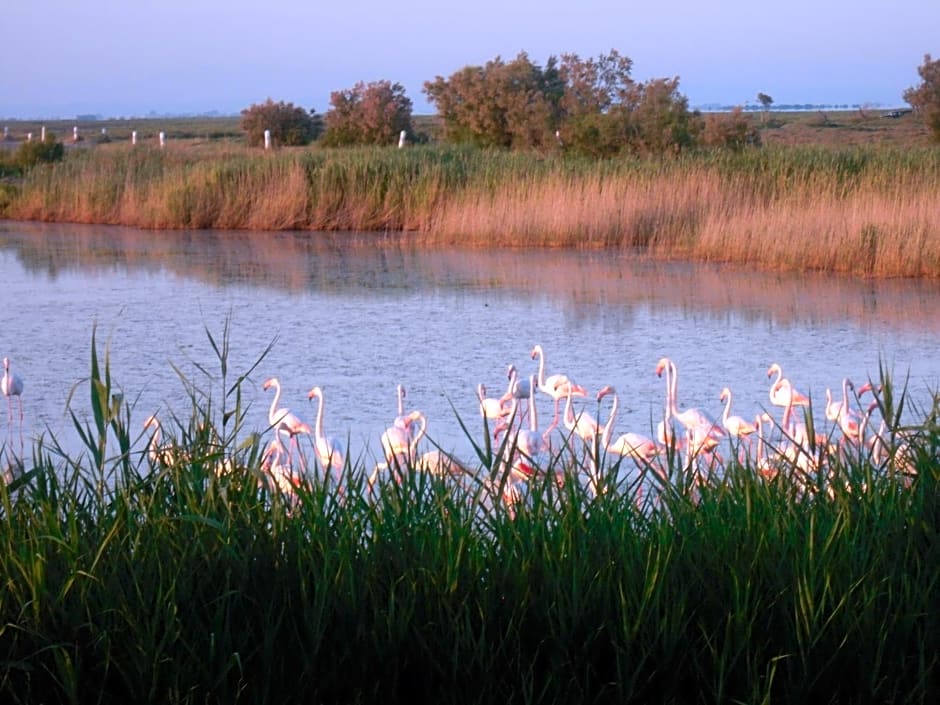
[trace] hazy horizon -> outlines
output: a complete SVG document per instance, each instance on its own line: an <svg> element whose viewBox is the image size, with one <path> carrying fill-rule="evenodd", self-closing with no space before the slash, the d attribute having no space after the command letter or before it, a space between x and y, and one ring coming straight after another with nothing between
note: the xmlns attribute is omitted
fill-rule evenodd
<svg viewBox="0 0 940 705"><path fill-rule="evenodd" d="M8 0L3 15L7 31L0 49L0 116L6 119L67 119L84 114L108 118L206 114L237 115L242 109L270 98L326 113L331 92L350 88L359 81L387 80L402 84L418 115L436 113L422 91L424 82L500 57L508 61L524 51L542 67L550 57L572 52L589 59L614 49L633 60L633 80L679 77L679 89L692 107L755 105L759 91L772 96L775 106L792 105L903 107L903 90L920 82L917 70L926 54L940 55L940 4L933 0L901 0L889 6L873 0L835 0L827 4L796 0L772 11L738 0L711 7L684 0L665 6L635 6L603 0L586 0L576 6L554 0L512 2L487 0L451 9L427 0L404 0L392 6L367 0L320 6L301 0L273 0L263 9L247 0L142 0L133 4L112 0L91 0L83 4L50 0L40 6L21 0Z"/></svg>

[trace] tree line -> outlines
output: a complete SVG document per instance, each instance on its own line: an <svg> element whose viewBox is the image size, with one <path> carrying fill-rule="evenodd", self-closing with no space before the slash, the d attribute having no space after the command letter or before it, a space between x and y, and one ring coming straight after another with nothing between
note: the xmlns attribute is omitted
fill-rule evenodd
<svg viewBox="0 0 940 705"><path fill-rule="evenodd" d="M679 77L635 81L631 76L633 60L613 50L585 60L573 52L550 57L543 67L523 52L508 62L498 56L481 66L466 66L448 77L438 76L424 83L423 92L435 107L443 128L443 137L447 142L518 150L565 151L600 157L625 153L638 154L677 153L700 144L738 149L759 142L759 134L739 108L730 113L704 115L689 108L687 98L679 92ZM266 129L275 145L304 145L316 140L327 146L396 143L403 130L412 142L427 141L427 136L414 132L412 120L412 104L401 84L384 80L358 83L352 88L331 93L329 110L323 115L289 103L270 100L243 109L241 124L251 145L263 145Z"/></svg>
<svg viewBox="0 0 940 705"><path fill-rule="evenodd" d="M438 76L424 83L423 92L435 107L447 142L517 150L567 151L601 158L621 154L664 155L702 146L737 150L760 143L759 133L740 107L721 114L704 114L690 109L687 98L679 92L679 77L635 81L631 75L633 60L614 50L585 60L573 52L551 57L542 67L523 52L510 61L498 56L481 66L465 66L448 77ZM401 84L385 80L358 83L350 89L331 92L330 106L325 115L271 99L242 110L242 124L250 145L262 145L267 129L276 145L303 145L319 139L324 145L395 144L403 130L411 141L426 141L428 136L414 133L412 122L412 103ZM918 70L923 82L906 90L902 96L923 119L935 138L940 142L940 62L927 54ZM770 96L758 92L764 115L772 102Z"/></svg>

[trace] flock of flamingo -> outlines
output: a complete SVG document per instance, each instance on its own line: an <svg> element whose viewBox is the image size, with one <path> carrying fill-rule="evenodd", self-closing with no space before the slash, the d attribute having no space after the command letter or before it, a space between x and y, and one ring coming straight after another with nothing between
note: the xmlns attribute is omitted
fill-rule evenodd
<svg viewBox="0 0 940 705"><path fill-rule="evenodd" d="M764 411L751 420L732 413L733 393L726 385L719 394L725 410L718 420L697 407L679 409L677 365L664 356L653 369L665 381L664 412L653 439L635 431L614 435L619 400L615 387L607 385L593 395L599 414L603 400L612 399L605 424L583 407L589 391L562 372L546 375L545 353L539 344L530 351L538 370L524 377L513 363L507 366L507 389L499 396L489 396L483 383L476 388L485 436L479 446L494 451L495 464L504 501L512 506L534 477L547 473L563 451L570 451L592 492L603 491L602 474L604 468L623 474L639 489L644 481L668 482L677 457L686 475L701 483L725 469L728 457L772 480L782 474L805 483L835 457L858 457L909 478L914 474L912 458L904 433L887 427L883 413L878 429L872 421L875 410L884 409L879 387L867 383L857 389L847 377L842 382L841 399L826 388L825 412L829 433L820 433L812 421L810 399L796 389L776 362L768 368L770 406L780 409L779 419ZM342 440L324 433L325 392L319 385L311 388L307 398L317 404L315 421L312 426L281 404L281 384L275 376L262 385L274 394L268 413L269 430L273 435L263 451L261 469L267 485L295 498L299 484L331 477L339 483L350 464ZM397 385L397 410L380 440L382 457L367 476L368 488L375 488L384 476L395 477L408 470L458 477L478 477L470 465L439 449L418 452L427 430L427 418L420 410L405 411L406 388ZM23 382L5 357L1 388L8 401L8 421L13 424L13 398L18 400L21 429ZM147 449L152 463L170 463L175 451L162 443L159 423L152 415L144 424L152 431ZM550 423L541 428L536 404L539 394L551 399L553 414ZM863 397L870 392L874 399L864 407ZM230 460L220 464L220 472L231 466ZM304 447L314 450L310 461Z"/></svg>
<svg viewBox="0 0 940 705"><path fill-rule="evenodd" d="M827 388L825 414L831 426L830 434L809 433L810 398L796 390L776 362L768 368L770 405L781 410L779 421L766 411L749 420L732 413L732 390L725 386L719 395L725 410L718 421L699 408L679 409L677 365L669 358L661 358L653 371L665 380L664 411L654 439L633 431L614 434L619 401L615 387L607 385L593 395L564 373L546 374L545 355L541 345L534 345L530 355L538 370L524 377L513 363L507 366L507 387L500 396L489 396L482 382L476 388L484 434L477 447L493 449L497 471L486 475L503 479L499 484L503 500L510 506L517 502L532 479L550 472L560 454L567 450L581 469L590 492L603 491L601 474L604 467L620 472L640 492L645 479L661 483L669 481L670 457L680 459L682 468L702 482L722 470L728 457L753 468L767 480L797 472L805 483L835 454L866 458L876 466L899 465L909 477L913 467L905 444L881 422L876 430L871 417L882 405L880 390L869 382L857 389L849 379L843 379L841 398L835 399ZM281 387L277 377L266 380L263 389L275 392L267 416L273 435L264 452L263 469L275 487L290 495L303 480L322 479L328 474L338 483L349 466L346 449L340 438L324 434L324 392L319 386L309 390L308 399L316 401L316 419L312 426L280 404ZM405 409L406 390L400 383L397 387L397 407L380 439L382 457L367 476L368 488L408 471L420 471L453 477L480 478L471 465L438 448L422 452L418 449L427 432L427 419L421 411ZM539 394L551 400L553 415L548 425L540 426L537 405ZM604 399L611 399L606 421L602 423L584 407L592 395L599 412ZM301 446L312 446L315 463L309 463ZM863 410L863 397L870 392L873 398ZM299 439L309 437L313 443L301 444Z"/></svg>

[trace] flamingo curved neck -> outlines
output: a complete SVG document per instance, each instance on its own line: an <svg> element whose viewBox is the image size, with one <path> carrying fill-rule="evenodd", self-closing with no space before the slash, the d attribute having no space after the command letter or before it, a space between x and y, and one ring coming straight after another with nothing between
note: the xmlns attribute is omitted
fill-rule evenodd
<svg viewBox="0 0 940 705"><path fill-rule="evenodd" d="M538 424L537 419L537 411L535 398L537 386L535 376L531 375L529 379L530 384L529 397L530 430L534 432L537 431Z"/></svg>
<svg viewBox="0 0 940 705"><path fill-rule="evenodd" d="M609 417L603 429L601 436L601 442L605 448L609 446L609 440L614 424L619 405L619 396L615 391L611 390L609 393L613 395L613 401Z"/></svg>
<svg viewBox="0 0 940 705"><path fill-rule="evenodd" d="M277 409L281 394L281 388L278 381L274 380L272 383L275 389L275 394L269 410L269 424L274 425L280 420L277 417Z"/></svg>
<svg viewBox="0 0 940 705"><path fill-rule="evenodd" d="M533 351L539 358L539 362L537 378L537 383L539 388L544 388L545 384L544 375L544 353L540 345L536 345Z"/></svg>
<svg viewBox="0 0 940 705"><path fill-rule="evenodd" d="M322 391L317 393L318 401L318 409L315 424L315 433L316 439L319 443L324 440L322 429L324 401Z"/></svg>

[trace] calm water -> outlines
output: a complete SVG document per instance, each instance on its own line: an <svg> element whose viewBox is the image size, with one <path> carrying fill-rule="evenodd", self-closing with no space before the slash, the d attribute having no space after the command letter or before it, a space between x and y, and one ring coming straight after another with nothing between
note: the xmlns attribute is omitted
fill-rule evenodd
<svg viewBox="0 0 940 705"><path fill-rule="evenodd" d="M0 350L24 380L25 438L52 431L67 447L79 448L66 411L71 389L89 374L91 334L96 325L100 351L109 350L112 379L134 404L133 419L141 424L150 413L188 415L188 394L174 367L220 401L219 367L205 330L221 340L226 319L231 328L230 382L272 347L245 383L250 426L262 432L273 395L262 390L264 379L277 375L284 388L282 403L312 423L317 409L306 399L309 388L320 385L326 397L324 431L348 439L352 457L374 458L380 435L396 414L396 384L407 388L406 407L426 412L429 436L446 448L468 456L470 448L454 413L477 429L476 385L482 382L496 395L506 389L506 366L513 362L526 376L538 369L528 354L536 342L546 350L546 373L565 372L593 392L611 383L622 396L616 430L647 433L663 407L664 383L653 372L659 357L672 356L679 368L679 406L701 406L718 419L723 408L718 399L722 386L734 391L733 413L753 417L768 405L767 366L777 361L796 387L821 403L827 386L840 398L843 376L861 384L884 362L922 404L940 384L940 290L936 282L890 281L770 274L716 266L654 262L627 252L425 251L412 246L408 235L144 231L125 228L0 222L0 271L4 314ZM84 385L70 403L82 418L90 410ZM548 424L552 406L539 404L542 427ZM0 420L4 440L10 441L5 408ZM577 405L597 414L594 400Z"/></svg>

